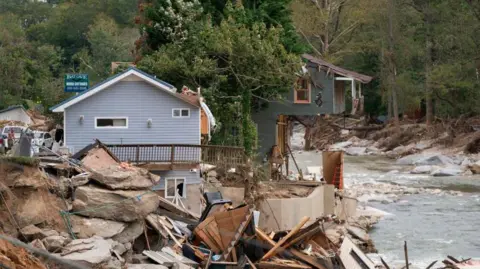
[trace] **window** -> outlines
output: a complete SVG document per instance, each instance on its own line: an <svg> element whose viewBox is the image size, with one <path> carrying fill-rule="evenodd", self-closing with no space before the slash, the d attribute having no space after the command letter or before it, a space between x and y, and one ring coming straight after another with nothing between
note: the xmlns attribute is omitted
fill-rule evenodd
<svg viewBox="0 0 480 269"><path fill-rule="evenodd" d="M302 78L298 79L297 84L294 91L294 103L311 103L311 85L309 80L305 78Z"/></svg>
<svg viewBox="0 0 480 269"><path fill-rule="evenodd" d="M189 118L190 116L190 109L186 108L182 109L173 109L172 112L172 117L175 118Z"/></svg>
<svg viewBox="0 0 480 269"><path fill-rule="evenodd" d="M113 128L128 128L128 118L124 117L113 117L111 118L95 118L95 128L106 128L104 129Z"/></svg>
<svg viewBox="0 0 480 269"><path fill-rule="evenodd" d="M185 183L186 179L184 178L166 178L165 183L165 198L175 198L175 193L177 192L181 198L186 198L186 188Z"/></svg>

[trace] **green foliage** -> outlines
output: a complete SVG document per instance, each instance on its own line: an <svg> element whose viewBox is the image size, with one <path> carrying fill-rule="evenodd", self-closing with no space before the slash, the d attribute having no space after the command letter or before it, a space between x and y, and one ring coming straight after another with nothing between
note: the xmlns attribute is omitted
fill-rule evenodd
<svg viewBox="0 0 480 269"><path fill-rule="evenodd" d="M232 141L231 132L242 136L242 142L248 153L252 153L256 134L255 128L250 118L251 103L253 98L269 99L278 97L282 93L288 91L295 78L295 73L300 67L300 59L295 55L287 52L281 41L282 28L267 28L265 24L257 23L247 26L232 17L223 21L218 25L206 19L201 23L196 23L187 28L189 34L159 48L159 50L147 56L139 63L139 67L172 83L179 88L186 85L192 88L202 87L202 93L221 126L217 134L223 138L214 138L214 141ZM243 8L231 8L237 16L245 16Z"/></svg>

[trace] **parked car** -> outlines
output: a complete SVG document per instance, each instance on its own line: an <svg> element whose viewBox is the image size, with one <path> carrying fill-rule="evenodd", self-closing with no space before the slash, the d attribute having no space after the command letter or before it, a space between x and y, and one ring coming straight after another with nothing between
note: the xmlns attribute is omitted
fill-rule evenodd
<svg viewBox="0 0 480 269"><path fill-rule="evenodd" d="M48 148L51 149L53 145L54 141L53 137L47 132L40 132L34 131L33 134L32 144L39 146L43 146Z"/></svg>
<svg viewBox="0 0 480 269"><path fill-rule="evenodd" d="M8 135L11 129L13 129L14 133L14 137L15 141L18 141L19 140L22 133L23 132L26 130L26 127L20 126L4 126L1 131L0 134L0 143L4 148L8 149L12 147L14 145L9 145L8 142Z"/></svg>

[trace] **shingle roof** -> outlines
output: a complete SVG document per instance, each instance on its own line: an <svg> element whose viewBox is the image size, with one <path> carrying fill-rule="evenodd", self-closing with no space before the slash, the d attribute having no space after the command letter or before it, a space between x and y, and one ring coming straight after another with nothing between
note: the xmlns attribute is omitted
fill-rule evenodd
<svg viewBox="0 0 480 269"><path fill-rule="evenodd" d="M316 64L325 69L330 69L330 71L336 74L343 76L352 78L363 83L368 83L374 78L369 76L365 75L352 71L336 66L321 59L308 54L303 54L302 57L312 63Z"/></svg>
<svg viewBox="0 0 480 269"><path fill-rule="evenodd" d="M0 110L0 113L8 112L9 111L20 108L24 110L26 109L21 105L14 105L2 110Z"/></svg>
<svg viewBox="0 0 480 269"><path fill-rule="evenodd" d="M129 67L128 69L120 73L115 75L87 90L77 95L73 96L54 106L49 109L52 111L78 98L85 97L86 94L95 94L91 91L100 90L99 88L112 81L124 75L132 70L154 81L162 86L162 88L166 88L170 90L173 95L186 102L199 107L200 105L198 98L195 97L196 100L178 93L176 93L174 86L164 81L160 80L153 76L138 69L134 67Z"/></svg>

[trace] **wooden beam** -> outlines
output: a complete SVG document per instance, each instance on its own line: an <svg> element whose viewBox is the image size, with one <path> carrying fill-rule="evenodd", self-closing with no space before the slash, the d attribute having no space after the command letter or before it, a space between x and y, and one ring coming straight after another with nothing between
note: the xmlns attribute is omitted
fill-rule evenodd
<svg viewBox="0 0 480 269"><path fill-rule="evenodd" d="M311 269L311 267L306 265L300 264L285 264L274 262L264 262L264 261L256 264L259 269Z"/></svg>
<svg viewBox="0 0 480 269"><path fill-rule="evenodd" d="M269 258L273 256L277 253L278 248L282 246L287 240L301 229L305 223L309 221L311 219L308 217L303 217L301 221L285 236L277 243L275 244L273 248L262 257L261 260L264 260Z"/></svg>
<svg viewBox="0 0 480 269"><path fill-rule="evenodd" d="M303 261L318 269L327 269L323 265L319 263L316 259L305 254L293 248L290 249L285 252L289 252L298 259ZM261 230L258 228L256 228L256 233L259 238L265 241L272 247L276 244L275 243L272 239Z"/></svg>

